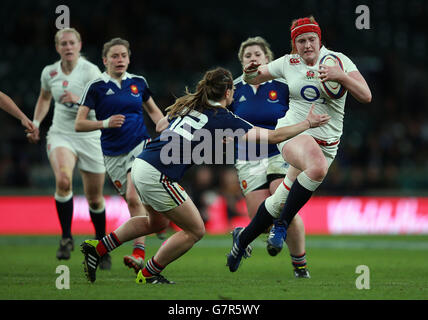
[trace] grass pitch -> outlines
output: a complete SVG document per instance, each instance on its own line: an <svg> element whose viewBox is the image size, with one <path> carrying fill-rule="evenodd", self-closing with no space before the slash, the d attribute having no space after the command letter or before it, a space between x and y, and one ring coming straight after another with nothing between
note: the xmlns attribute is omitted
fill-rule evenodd
<svg viewBox="0 0 428 320"><path fill-rule="evenodd" d="M87 281L83 272L83 256L80 252L80 243L91 236L75 236L75 248L69 261L58 261L55 257L59 236L0 236L0 300L209 300L394 300L428 300L428 236L307 236L307 260L312 279L295 279L286 247L277 257L271 257L267 254L263 235L254 241L252 257L245 260L237 272L231 274L226 266L226 256L232 244L231 235L207 235L186 254L163 271L165 277L176 282L176 285L136 285L134 272L123 265L122 258L131 252L132 244L127 242L112 253L112 269L108 271L98 270L96 283L92 284ZM59 275L56 270L59 265L66 265L70 271L69 289L58 289L56 285ZM369 268L369 289L357 289L356 282L360 274L356 273L356 267L363 264ZM148 259L153 255L163 241L151 235L146 242Z"/></svg>

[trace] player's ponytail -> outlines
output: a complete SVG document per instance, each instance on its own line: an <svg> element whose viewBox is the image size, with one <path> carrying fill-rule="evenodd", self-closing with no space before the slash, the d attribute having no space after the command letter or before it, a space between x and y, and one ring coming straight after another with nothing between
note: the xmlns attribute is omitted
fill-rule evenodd
<svg viewBox="0 0 428 320"><path fill-rule="evenodd" d="M196 90L193 94L186 87L186 95L177 99L175 103L166 109L170 117L183 116L193 110L202 112L205 109L215 109L219 107L212 104L213 102L217 102L224 98L227 89L233 89L233 79L231 73L226 69L220 67L206 72L203 78L197 83Z"/></svg>

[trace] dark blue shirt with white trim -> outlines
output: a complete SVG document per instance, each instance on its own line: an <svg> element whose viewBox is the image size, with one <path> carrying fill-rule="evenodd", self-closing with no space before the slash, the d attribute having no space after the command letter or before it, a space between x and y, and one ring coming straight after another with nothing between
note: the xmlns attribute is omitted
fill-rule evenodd
<svg viewBox="0 0 428 320"><path fill-rule="evenodd" d="M95 110L97 120L104 120L115 114L121 114L125 116L125 120L122 127L101 129L101 146L104 155L115 156L129 152L144 140L150 138L150 136L144 122L142 103L147 101L152 95L147 83L144 77L126 73L120 84L104 72L101 77L89 83L88 84L81 99L80 104Z"/></svg>
<svg viewBox="0 0 428 320"><path fill-rule="evenodd" d="M283 117L289 108L289 92L288 85L282 79L277 79L260 84L256 91L250 84L244 81L242 75L234 80L235 90L233 103L228 107L232 112L256 126L272 130L275 129L278 119ZM261 159L279 154L277 145L271 144L264 148L259 144L242 141L236 144L236 148L235 157L241 160L256 160ZM267 150L267 154L261 154L263 150Z"/></svg>
<svg viewBox="0 0 428 320"><path fill-rule="evenodd" d="M237 138L246 134L253 126L251 124L224 108L218 108L214 110L208 109L201 112L193 111L182 117L177 117L170 119L169 125L162 133L162 134L150 142L138 157L149 163L173 181L180 181L186 170L195 164L222 164L225 159L224 151L226 148L226 158L228 154L227 146L230 145L232 158L230 163L233 163L233 144L223 144L223 137Z"/></svg>

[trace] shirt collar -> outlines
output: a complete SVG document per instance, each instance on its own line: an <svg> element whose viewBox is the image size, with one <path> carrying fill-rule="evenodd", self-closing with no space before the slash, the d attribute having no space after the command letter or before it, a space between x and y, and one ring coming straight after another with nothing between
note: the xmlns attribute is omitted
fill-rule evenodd
<svg viewBox="0 0 428 320"><path fill-rule="evenodd" d="M108 74L106 73L108 72L103 72L101 76L102 78L106 83L110 81L116 82L118 81L114 79ZM123 78L122 77L122 81L127 79L130 78L130 74L126 72L125 73L125 74Z"/></svg>
<svg viewBox="0 0 428 320"><path fill-rule="evenodd" d="M212 106L221 106L221 104L222 103L218 102L208 99L208 103Z"/></svg>

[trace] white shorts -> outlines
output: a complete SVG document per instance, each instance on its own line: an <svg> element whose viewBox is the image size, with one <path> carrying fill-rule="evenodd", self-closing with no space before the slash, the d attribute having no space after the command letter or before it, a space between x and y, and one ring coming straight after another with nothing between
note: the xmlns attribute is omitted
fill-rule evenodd
<svg viewBox="0 0 428 320"><path fill-rule="evenodd" d="M139 154L143 151L147 144L151 140L150 138L143 141L128 153L115 156L110 156L104 155L104 161L107 172L108 175L113 184L120 195L125 196L127 188L127 174L131 169L133 162Z"/></svg>
<svg viewBox="0 0 428 320"><path fill-rule="evenodd" d="M183 203L188 197L186 192L178 183L171 180L147 162L138 158L133 163L131 173L132 180L143 204L152 206L150 207L159 212L164 212L175 208Z"/></svg>
<svg viewBox="0 0 428 320"><path fill-rule="evenodd" d="M75 154L77 158L77 167L82 170L93 173L105 173L106 170L104 164L100 140L98 136L94 137L81 137L74 135L69 135L62 133L53 133L49 132L46 138L47 142L46 147L48 157L55 148L60 147L67 148Z"/></svg>
<svg viewBox="0 0 428 320"><path fill-rule="evenodd" d="M320 147L328 163L328 165L329 167L334 160L337 153L339 143L336 144L331 146L326 146L319 144ZM278 149L281 153L282 155L282 150L285 144L289 142L292 138L277 144ZM304 132L300 134L298 135L309 135L309 134Z"/></svg>
<svg viewBox="0 0 428 320"><path fill-rule="evenodd" d="M285 177L288 168L288 164L284 160L281 154L268 158L263 158L265 159L251 161L237 160L235 166L237 170L238 176L240 182L240 186L244 196L246 196L250 192L254 191L268 183L269 183L268 178L269 175L279 175Z"/></svg>

